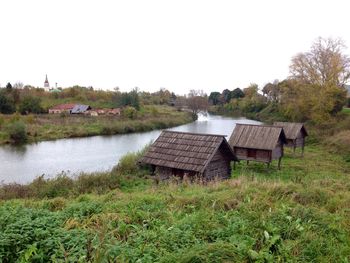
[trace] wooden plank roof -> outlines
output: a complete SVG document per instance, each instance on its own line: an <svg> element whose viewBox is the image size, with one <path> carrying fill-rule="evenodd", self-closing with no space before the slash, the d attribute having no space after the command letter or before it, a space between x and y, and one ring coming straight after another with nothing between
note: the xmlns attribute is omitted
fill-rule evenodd
<svg viewBox="0 0 350 263"><path fill-rule="evenodd" d="M231 148L226 140L224 135L200 134L171 131L165 130L160 135L155 142L151 145L149 149L140 160L141 162L153 165L179 169L198 172L203 172L216 152L221 147L225 147L225 156L231 160L235 160L238 161Z"/></svg>
<svg viewBox="0 0 350 263"><path fill-rule="evenodd" d="M274 122L274 125L277 126L283 127L285 134L287 139L296 139L298 135L299 131L300 131L304 132L305 136L308 136L308 134L305 128L303 123L282 122L281 122Z"/></svg>
<svg viewBox="0 0 350 263"><path fill-rule="evenodd" d="M258 149L271 150L275 148L277 144L280 137L285 144L286 138L282 127L263 125L241 124L237 124L229 140L230 147L240 147L245 148Z"/></svg>

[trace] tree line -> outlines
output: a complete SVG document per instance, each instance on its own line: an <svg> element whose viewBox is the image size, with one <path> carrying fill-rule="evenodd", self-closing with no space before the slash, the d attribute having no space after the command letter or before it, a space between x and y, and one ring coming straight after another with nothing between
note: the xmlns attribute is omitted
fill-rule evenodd
<svg viewBox="0 0 350 263"><path fill-rule="evenodd" d="M270 115L274 115L279 118L294 121L311 121L319 123L326 122L339 113L345 105L350 106L350 101L347 97L347 83L350 77L350 57L344 53L345 47L343 40L328 38L329 39L319 38L312 45L309 51L300 53L294 56L291 61L290 68L290 75L287 79L280 81L276 80L267 84L260 89L257 84L252 84L248 87L242 90L238 88L231 91L225 90L222 92L212 92L209 96L209 101L213 107L214 111L221 112L234 112L245 115L258 117L263 114Z"/></svg>

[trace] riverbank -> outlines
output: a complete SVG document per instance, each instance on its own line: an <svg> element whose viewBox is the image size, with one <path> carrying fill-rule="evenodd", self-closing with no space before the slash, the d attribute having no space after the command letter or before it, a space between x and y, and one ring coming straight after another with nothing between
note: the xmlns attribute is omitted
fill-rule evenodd
<svg viewBox="0 0 350 263"><path fill-rule="evenodd" d="M306 141L312 142L316 142L328 148L328 151L342 155L346 161L350 162L350 119L349 108L345 108L339 114L325 123L314 123L310 121L305 123L309 136ZM215 106L210 108L209 113L231 117L243 116L250 119L260 121L268 124L272 124L276 121L288 121L281 116L278 111L274 110L273 107L269 107L257 113L248 113L244 114L239 111L226 111L221 107Z"/></svg>
<svg viewBox="0 0 350 263"><path fill-rule="evenodd" d="M34 142L51 140L67 138L84 137L99 135L109 135L148 131L158 129L164 129L184 124L193 121L189 113L185 112L178 112L175 108L166 106L144 106L142 110L132 117L100 116L96 117L92 116L55 115L53 114L21 116L23 115L0 115L0 144L7 144L11 143L8 127L10 124L19 121L24 123L26 127L27 139L29 143Z"/></svg>
<svg viewBox="0 0 350 263"><path fill-rule="evenodd" d="M56 179L48 180L39 179L31 184L27 190L18 188L19 193L31 194L25 198L0 202L0 256L8 261L14 261L25 258L29 261L48 261L53 260L94 262L109 261L134 262L138 260L145 262L257 262L265 261L346 262L350 259L350 184L348 178L350 166L340 155L328 152L321 146L308 144L306 148L305 157L293 156L291 150L287 148L280 172L274 164L269 170L262 164L252 164L248 167L242 162L233 173L231 179L221 182L213 182L206 185L182 183L158 184L148 176L149 172L136 166L138 155L127 155L111 173L84 174L75 181L62 175ZM2 199L5 193L1 187ZM7 194L15 193L14 189Z"/></svg>

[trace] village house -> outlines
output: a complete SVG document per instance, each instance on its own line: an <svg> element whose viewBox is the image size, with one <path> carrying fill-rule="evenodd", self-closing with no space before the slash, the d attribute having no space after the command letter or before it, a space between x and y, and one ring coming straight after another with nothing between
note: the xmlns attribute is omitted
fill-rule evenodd
<svg viewBox="0 0 350 263"><path fill-rule="evenodd" d="M168 131L167 130L162 132L155 142L150 147L139 162L151 165L154 172L161 179L167 179L173 177L194 179L198 179L208 181L217 178L221 179L229 177L231 173L230 164L231 161L238 161L231 148L223 135L218 135L202 134Z"/></svg>
<svg viewBox="0 0 350 263"><path fill-rule="evenodd" d="M61 105L57 105L49 109L49 114L55 114L66 113L70 114L72 110L76 104L59 104Z"/></svg>
<svg viewBox="0 0 350 263"><path fill-rule="evenodd" d="M286 137L282 127L262 125L241 124L237 124L229 140L229 143L232 148L234 153L239 160L246 160L247 164L251 161L255 161L267 163L268 167L273 160L278 160L278 167L280 170L281 160L284 154L283 146L286 142Z"/></svg>
<svg viewBox="0 0 350 263"><path fill-rule="evenodd" d="M285 133L287 141L286 146L289 147L293 147L293 151L295 152L296 147L301 147L302 151L302 156L304 153L305 139L308 135L303 123L299 123L281 122L275 122L274 125L282 127Z"/></svg>
<svg viewBox="0 0 350 263"><path fill-rule="evenodd" d="M71 114L82 114L86 112L87 110L91 110L91 107L88 105L76 104L72 110L71 109Z"/></svg>

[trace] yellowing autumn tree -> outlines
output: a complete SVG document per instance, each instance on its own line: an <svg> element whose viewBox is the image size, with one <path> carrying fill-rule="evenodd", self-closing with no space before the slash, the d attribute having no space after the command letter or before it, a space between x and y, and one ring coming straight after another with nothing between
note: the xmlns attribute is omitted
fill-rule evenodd
<svg viewBox="0 0 350 263"><path fill-rule="evenodd" d="M300 105L301 109L296 109L304 119L311 119L317 122L327 121L333 115L341 110L346 101L346 91L344 87L350 77L350 59L348 55L344 54L345 46L344 42L340 39L324 38L318 38L313 44L310 51L297 54L292 60L290 67L291 78L293 81L293 85L286 85L282 91L283 95L283 101L285 108L290 111L293 106Z"/></svg>

